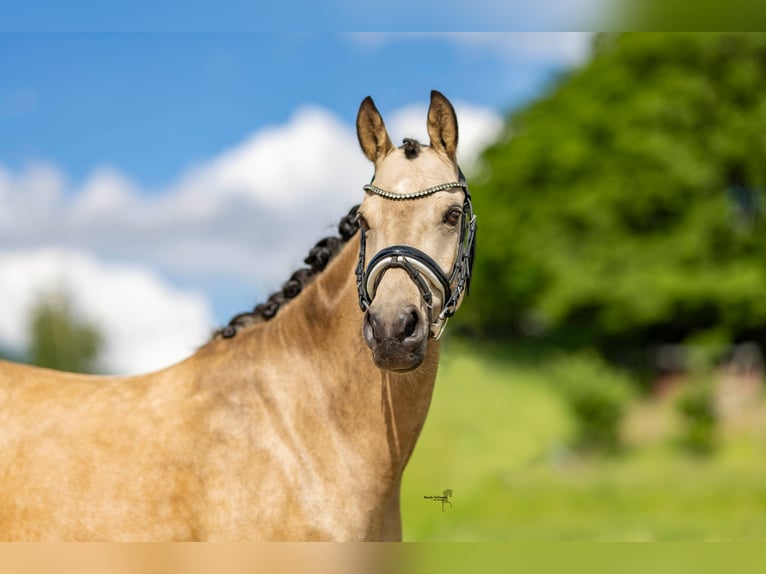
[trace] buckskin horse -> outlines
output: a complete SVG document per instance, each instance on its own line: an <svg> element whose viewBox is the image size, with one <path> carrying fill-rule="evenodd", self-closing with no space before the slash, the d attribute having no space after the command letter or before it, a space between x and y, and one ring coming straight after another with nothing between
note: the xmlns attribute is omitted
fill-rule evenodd
<svg viewBox="0 0 766 574"><path fill-rule="evenodd" d="M467 186L456 160L458 129L454 108L442 94L433 91L427 116L429 146L408 138L400 148L393 145L378 110L369 96L360 105L356 125L362 151L374 164L374 176L361 203L340 221L340 236L321 240L305 260L310 266L296 272L278 293L250 312L237 315L190 358L164 370L135 377L95 377L0 362L0 540L401 540L400 483L428 411L436 376L440 336L448 318L457 310L469 285L476 225Z"/></svg>

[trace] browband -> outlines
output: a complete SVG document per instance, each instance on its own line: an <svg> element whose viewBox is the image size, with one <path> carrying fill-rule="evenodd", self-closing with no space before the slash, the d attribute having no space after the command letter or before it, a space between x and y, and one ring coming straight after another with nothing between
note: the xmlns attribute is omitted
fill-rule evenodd
<svg viewBox="0 0 766 574"><path fill-rule="evenodd" d="M467 191L467 183L462 179L461 181L447 183L438 185L427 189L405 194L397 194L382 189L371 184L365 185L363 189L385 198L393 200L406 200L422 198L437 192L460 187Z"/></svg>

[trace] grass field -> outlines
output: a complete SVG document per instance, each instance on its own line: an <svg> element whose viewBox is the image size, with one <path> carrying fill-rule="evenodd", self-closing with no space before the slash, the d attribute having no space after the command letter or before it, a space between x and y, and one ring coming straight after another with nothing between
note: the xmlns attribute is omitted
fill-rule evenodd
<svg viewBox="0 0 766 574"><path fill-rule="evenodd" d="M707 457L696 457L679 450L673 439L669 405L645 399L633 401L626 424L630 445L622 455L584 458L568 448L575 428L573 420L559 394L545 381L545 369L504 357L503 350L488 350L456 341L446 341L431 410L416 451L405 474L402 496L404 536L408 541L557 541L561 540L608 541L658 540L766 540L766 411L761 398L738 417L740 422L721 429L717 453ZM452 489L452 509L423 496L441 494L446 489Z"/></svg>

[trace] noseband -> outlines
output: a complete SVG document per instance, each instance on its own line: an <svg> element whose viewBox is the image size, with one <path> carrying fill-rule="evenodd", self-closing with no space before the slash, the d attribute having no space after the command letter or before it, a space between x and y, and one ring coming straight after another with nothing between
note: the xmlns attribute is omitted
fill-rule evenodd
<svg viewBox="0 0 766 574"><path fill-rule="evenodd" d="M473 212L470 193L461 171L459 181L439 185L407 194L395 194L377 187L371 184L364 186L364 190L393 201L417 200L441 191L459 188L464 190L465 198L463 206L457 257L448 277L435 260L421 250L405 245L394 245L383 249L374 255L365 269L366 238L364 229L360 227L360 251L356 274L359 302L362 312L369 308L385 271L394 268L404 269L418 288L427 308L431 339L438 340L442 334L448 318L453 316L459 306L463 293L468 293L475 250L476 230L476 218ZM433 294L436 290L441 297L442 307L434 317Z"/></svg>

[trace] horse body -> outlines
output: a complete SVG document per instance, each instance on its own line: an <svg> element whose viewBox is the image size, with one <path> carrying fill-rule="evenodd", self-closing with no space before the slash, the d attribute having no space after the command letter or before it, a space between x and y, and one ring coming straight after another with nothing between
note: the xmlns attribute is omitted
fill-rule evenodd
<svg viewBox="0 0 766 574"><path fill-rule="evenodd" d="M402 475L426 418L437 370L440 334L447 315L459 306L463 283L470 278L470 265L465 268L463 240L470 199L456 164L457 124L451 104L434 91L428 117L431 146L394 148L371 98L363 102L356 122L360 144L376 168L375 184L359 209L362 232L352 235L327 266L274 316L274 309L264 321L251 317L240 325L240 315L189 359L164 370L136 377L98 377L58 372L0 361L0 540L400 540L399 492ZM459 288L451 290L442 270L452 265ZM403 201L421 197L415 190L427 189L419 211Z"/></svg>
<svg viewBox="0 0 766 574"><path fill-rule="evenodd" d="M110 378L69 374L6 363L0 364L0 539L218 540L357 540L401 538L397 495L402 471L413 449L430 402L438 354L435 341L420 371L404 374L383 372L374 365L359 329L353 273L359 243L352 241L316 280L272 322L258 324L231 341L214 340L189 359L166 370L138 377ZM329 289L342 277L343 289Z"/></svg>

